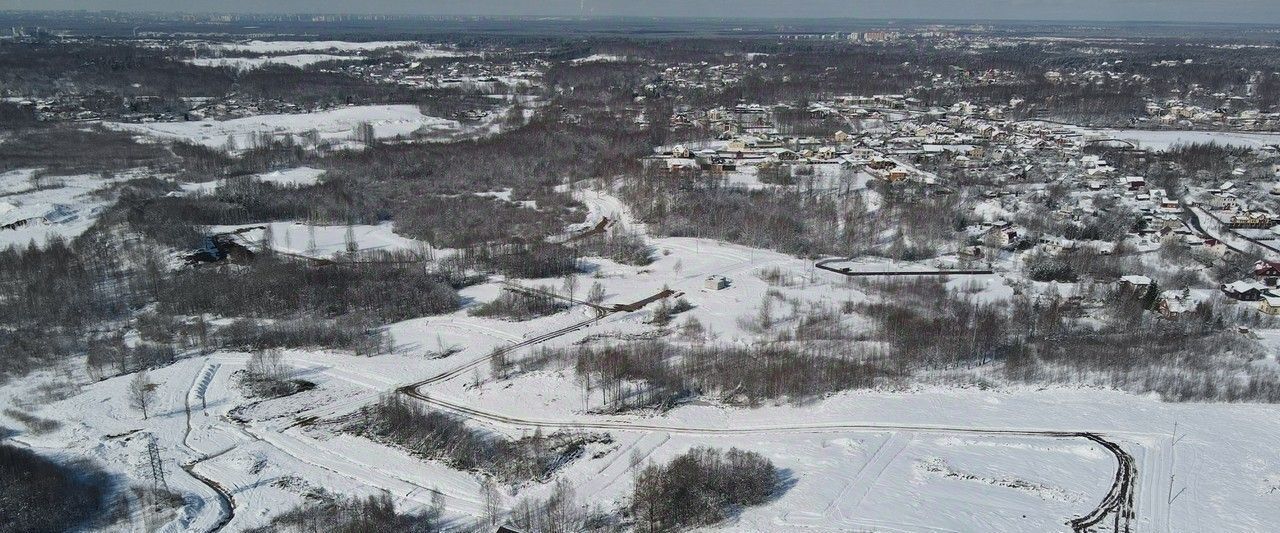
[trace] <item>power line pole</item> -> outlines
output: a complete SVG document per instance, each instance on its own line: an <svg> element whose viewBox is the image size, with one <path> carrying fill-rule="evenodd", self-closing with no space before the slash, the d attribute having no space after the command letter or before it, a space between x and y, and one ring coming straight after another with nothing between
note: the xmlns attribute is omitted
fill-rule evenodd
<svg viewBox="0 0 1280 533"><path fill-rule="evenodd" d="M153 488L158 491L162 489L168 491L167 483L165 477L163 463L156 440L154 435L151 435L147 446L147 450L151 473L150 473L153 483Z"/></svg>

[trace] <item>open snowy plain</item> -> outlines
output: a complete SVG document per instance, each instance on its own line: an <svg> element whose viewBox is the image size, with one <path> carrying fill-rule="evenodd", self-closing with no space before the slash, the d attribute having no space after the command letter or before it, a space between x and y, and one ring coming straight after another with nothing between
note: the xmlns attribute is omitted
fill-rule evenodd
<svg viewBox="0 0 1280 533"><path fill-rule="evenodd" d="M159 386L152 416L144 421L127 403L128 375L90 384L79 367L47 372L0 388L0 404L24 406L38 416L63 421L59 430L43 435L19 433L12 440L53 456L94 458L125 483L146 483L146 442L157 439L170 486L183 495L186 504L159 531L236 531L261 525L317 489L353 495L390 494L406 510L421 509L442 493L449 519L461 526L483 510L479 478L340 431L348 416L402 387L431 379L416 390L436 408L456 412L477 428L513 438L556 429L609 434L559 471L586 503L622 505L636 465L664 461L695 446L737 447L763 453L785 472L786 487L771 503L746 510L718 528L725 531L1072 531L1069 522L1108 505L1127 466L1122 517L1106 516L1104 528L1123 519L1133 531L1267 531L1280 516L1275 496L1280 486L1280 423L1269 406L1165 403L1156 398L1083 388L1040 389L1005 385L847 392L799 405L784 402L751 408L696 402L663 412L602 415L569 368L547 367L502 381L491 375L486 360L495 348L530 343L510 355L516 362L544 346L569 346L588 338L652 334L646 311L598 314L581 305L556 314L520 323L474 317L465 309L449 315L408 320L387 327L396 350L373 358L328 351L287 351L284 358L294 376L317 384L314 389L271 401L247 399L234 383L249 355L235 352L195 353L150 375ZM815 269L812 262L773 252L691 238L649 238L658 260L640 268L587 257L591 280L604 286L607 304L637 301L666 287L684 294L709 336L725 343L751 342L738 317L751 315L769 290L803 302L836 304L868 297L860 286L835 273ZM280 251L305 254L312 235L316 257L339 251L347 229L280 224L272 230ZM591 211L584 228L607 216L630 231L645 231L613 195L585 189L576 195ZM361 248L413 248L417 243L384 226L354 227ZM963 282L977 297L1000 298L1009 290L1002 278L990 274ZM550 482L501 487L504 504L550 492ZM503 288L496 280L461 291L472 307L496 297ZM302 169L260 179L322 179L313 171ZM714 274L731 278L725 290L704 290L704 278ZM793 281L781 285L763 280L764 270L778 269ZM50 385L60 383L74 392L61 400L46 397ZM1126 466L1115 451L1084 435L1097 435L1133 461ZM459 349L446 358L429 358L444 347ZM0 414L5 426L22 426ZM562 335L535 342L554 330Z"/></svg>

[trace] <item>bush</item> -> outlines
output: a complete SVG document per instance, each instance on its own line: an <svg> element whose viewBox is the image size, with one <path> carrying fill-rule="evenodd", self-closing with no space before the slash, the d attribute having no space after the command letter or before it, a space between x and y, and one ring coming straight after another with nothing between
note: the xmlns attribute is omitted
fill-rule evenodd
<svg viewBox="0 0 1280 533"><path fill-rule="evenodd" d="M601 402L608 410L624 410L639 407L670 408L681 400L696 395L716 395L724 402L752 405L767 400L786 398L792 401L801 401L841 390L873 387L878 379L893 374L870 363L858 361L856 357L827 356L776 345L690 347L654 341L638 341L624 344L594 348L585 346L542 354L542 358L572 361L578 375L587 378L588 392L599 391Z"/></svg>
<svg viewBox="0 0 1280 533"><path fill-rule="evenodd" d="M644 240L641 235L633 233L616 232L602 238L589 238L580 247L585 254L605 257L622 264L637 266L644 266L653 262L652 249Z"/></svg>
<svg viewBox="0 0 1280 533"><path fill-rule="evenodd" d="M1045 254L1036 254L1027 259L1025 269L1029 278L1035 281L1046 282L1052 281L1061 282L1074 282L1079 278L1070 264L1062 258Z"/></svg>
<svg viewBox="0 0 1280 533"><path fill-rule="evenodd" d="M240 383L252 396L262 398L277 398L287 396L315 388L315 384L309 381L290 378L291 370L283 361L281 352L277 350L264 350L253 353L240 377Z"/></svg>
<svg viewBox="0 0 1280 533"><path fill-rule="evenodd" d="M631 502L631 510L639 530L654 532L673 531L718 523L745 507L763 504L775 496L782 487L782 475L772 462L758 453L731 448L727 453L711 448L699 447L675 458L665 465L651 465L644 468L637 476Z"/></svg>
<svg viewBox="0 0 1280 533"><path fill-rule="evenodd" d="M796 181L791 168L786 165L773 163L759 164L758 171L758 179L763 183L781 185L794 185Z"/></svg>
<svg viewBox="0 0 1280 533"><path fill-rule="evenodd" d="M457 469L485 473L505 482L544 480L553 472L581 453L589 438L560 432L545 436L539 431L532 436L513 441L497 438L467 427L463 421L442 412L428 410L412 400L407 400L399 395L390 395L371 407L363 408L363 418L347 429L351 432L367 436L374 440L399 446L420 457L442 461Z"/></svg>
<svg viewBox="0 0 1280 533"><path fill-rule="evenodd" d="M475 309L472 314L476 316L504 318L519 321L523 321L554 314L569 307L568 305L545 293L551 292L552 288L542 287L537 292L518 290L506 290L495 299Z"/></svg>

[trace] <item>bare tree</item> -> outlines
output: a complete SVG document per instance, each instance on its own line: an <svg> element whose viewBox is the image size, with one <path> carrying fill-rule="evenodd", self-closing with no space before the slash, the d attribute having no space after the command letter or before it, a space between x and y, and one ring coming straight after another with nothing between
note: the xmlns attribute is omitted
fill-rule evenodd
<svg viewBox="0 0 1280 533"><path fill-rule="evenodd" d="M491 352L490 361L491 373L495 379L505 379L510 369L511 364L507 358L506 351L500 348L496 348Z"/></svg>
<svg viewBox="0 0 1280 533"><path fill-rule="evenodd" d="M283 362L282 352L278 350L263 350L252 353L246 365L246 371L256 379L264 380L277 381L285 379L288 373L287 367Z"/></svg>
<svg viewBox="0 0 1280 533"><path fill-rule="evenodd" d="M141 411L145 421L148 417L148 408L152 401L157 385L150 380L147 372L144 370L137 373L129 383L128 392L128 398L130 406Z"/></svg>
<svg viewBox="0 0 1280 533"><path fill-rule="evenodd" d="M586 296L586 302L597 305L602 304L605 298L605 291L602 285L598 282L594 282L590 288Z"/></svg>
<svg viewBox="0 0 1280 533"><path fill-rule="evenodd" d="M565 276L562 288L570 300L574 299L578 282L577 275L570 273Z"/></svg>
<svg viewBox="0 0 1280 533"><path fill-rule="evenodd" d="M267 224L264 229L260 244L260 254L269 255L274 251L275 243L273 226L271 224Z"/></svg>
<svg viewBox="0 0 1280 533"><path fill-rule="evenodd" d="M489 477L485 477L481 484L481 491L484 502L484 518L490 526L497 524L500 518L501 512L501 496L494 481Z"/></svg>
<svg viewBox="0 0 1280 533"><path fill-rule="evenodd" d="M354 231L354 227L350 224L347 225L344 241L346 252L350 255L354 256L359 250L359 246Z"/></svg>

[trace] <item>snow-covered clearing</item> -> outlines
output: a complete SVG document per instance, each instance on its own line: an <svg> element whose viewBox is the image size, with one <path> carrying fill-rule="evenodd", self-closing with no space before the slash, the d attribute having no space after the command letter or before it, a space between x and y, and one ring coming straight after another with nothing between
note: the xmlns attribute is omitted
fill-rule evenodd
<svg viewBox="0 0 1280 533"><path fill-rule="evenodd" d="M302 187L314 185L318 182L320 177L324 172L323 170L306 167L300 167L291 169L269 172L255 175L256 179L261 181L283 186L289 186Z"/></svg>
<svg viewBox="0 0 1280 533"><path fill-rule="evenodd" d="M479 52L466 52L446 47L427 45L424 44L417 47L416 49L408 50L406 55L418 59L428 59L443 58L464 57L470 55L479 55Z"/></svg>
<svg viewBox="0 0 1280 533"><path fill-rule="evenodd" d="M612 54L604 54L598 53L592 55L571 60L571 63L578 64L595 63L618 62L626 61L628 58L624 56Z"/></svg>
<svg viewBox="0 0 1280 533"><path fill-rule="evenodd" d="M343 52L369 51L388 48L400 48L418 45L416 41L375 41L363 42L341 41L272 41L253 40L237 43L229 43L213 45L213 49L235 52L243 52L269 54L336 51Z"/></svg>
<svg viewBox="0 0 1280 533"><path fill-rule="evenodd" d="M315 488L359 496L387 491L409 512L429 503L434 490L444 494L448 517L460 525L482 508L477 477L338 431L343 418L399 387L480 363L421 390L433 399L468 407L472 424L512 438L531 433L538 424L609 432L614 442L596 444L556 474L569 480L583 500L608 506L626 502L633 462L664 461L694 446L737 447L761 452L786 472L788 488L775 501L748 510L712 531L1069 531L1066 521L1094 509L1110 487L1117 461L1107 450L1086 439L1043 432L1097 432L1123 447L1136 461L1133 531L1266 531L1280 518L1280 424L1269 405L1165 404L1154 398L1083 388L942 388L844 392L801 405L780 402L749 409L696 401L664 413L589 414L597 399L584 393L572 370L550 367L502 381L491 378L485 359L492 350L586 321L595 315L581 306L523 323L471 317L465 309L445 316L409 320L388 326L395 352L370 358L329 351L291 350L284 354L296 377L314 382L317 388L293 396L249 404L232 382L248 355L226 352L194 356L150 373L159 387L154 415L145 421L127 406L127 375L89 384L66 400L33 402L35 387L59 378L55 371L0 386L0 402L63 421L62 429L40 436L20 432L15 438L45 452L93 457L137 483L143 483L144 433L155 434L169 469L170 485L188 496L185 514L163 530L205 530L223 515L213 490L175 466L197 460L193 470L230 490L237 508L228 532L261 525ZM771 289L789 300L832 304L869 297L843 276L814 269L810 261L768 251L691 238L649 238L657 260L641 268L585 257L591 272L580 284L601 283L608 303L632 302L666 287L682 292L694 308L676 318L695 316L717 342L752 342L737 318L753 314ZM652 333L643 312L618 313L543 343L564 348L586 339ZM575 194L591 211L587 225L607 216L633 231L645 231L616 198L596 190ZM549 483L502 487L504 504L550 492ZM470 306L495 298L502 288L494 281L462 290ZM273 230L278 245L286 234L295 246L308 238L287 224ZM705 277L714 274L728 276L732 284L723 290L703 289ZM1009 289L997 279L976 288L994 297ZM785 283L767 282L760 272L776 268L785 275ZM447 358L430 358L445 346L461 349ZM0 424L20 429L21 424L0 414ZM776 317L781 325L792 319L780 308ZM559 284L559 280L529 280L522 284ZM517 361L537 347L510 354ZM332 229L342 243L346 226Z"/></svg>
<svg viewBox="0 0 1280 533"><path fill-rule="evenodd" d="M1105 129L1097 130L1086 130L1085 132L1091 135L1127 141L1135 144L1144 149L1162 151L1178 145L1201 144L1213 143L1254 149L1270 146L1280 145L1280 134L1274 133L1196 131Z"/></svg>
<svg viewBox="0 0 1280 533"><path fill-rule="evenodd" d="M98 214L109 206L108 199L94 196L94 192L123 178L105 179L97 175L51 176L32 180L37 172L34 168L0 173L0 250L13 245L42 244L52 237L74 238L92 226Z"/></svg>
<svg viewBox="0 0 1280 533"><path fill-rule="evenodd" d="M376 225L326 226L284 221L258 224L228 225L213 226L209 230L214 233L231 232L248 228L270 227L272 234L271 248L279 252L317 258L324 258L348 252L347 239L349 232L356 251L422 251L430 248L426 243L394 234L393 224L389 222ZM253 229L237 233L238 238L256 250L262 242L265 230Z"/></svg>
<svg viewBox="0 0 1280 533"><path fill-rule="evenodd" d="M288 169L261 173L250 176L253 181L272 183L276 185L290 187L305 187L317 184L324 173L324 170L307 167L299 167ZM224 180L211 180L213 181L182 183L180 186L184 194L212 194L219 185L224 184Z"/></svg>
<svg viewBox="0 0 1280 533"><path fill-rule="evenodd" d="M357 56L346 56L327 54L293 54L289 55L258 57L233 57L195 58L187 61L195 66L216 67L229 67L241 70L250 70L274 64L288 65L301 68L312 64L329 61L351 61L363 59Z"/></svg>
<svg viewBox="0 0 1280 533"><path fill-rule="evenodd" d="M369 123L373 128L374 136L383 139L410 135L443 136L461 132L464 128L457 121L424 115L416 105L374 105L345 107L313 113L253 116L222 121L212 120L154 123L129 123L107 122L105 126L159 139L184 141L215 148L228 147L229 139L237 150L253 146L262 133L278 139L291 134L297 142L303 140L297 136L315 130L320 140L339 143L355 139L358 127L363 123Z"/></svg>
<svg viewBox="0 0 1280 533"><path fill-rule="evenodd" d="M841 394L808 406L775 406L746 410L696 405L679 408L658 419L641 415L594 417L575 413L580 400L567 379L547 373L520 378L509 386L493 383L469 401L508 415L532 419L597 420L694 428L733 428L741 433L722 435L680 430L615 430L614 443L590 452L560 472L577 486L579 495L597 503L622 502L630 486L631 461L664 461L696 445L747 448L765 454L787 473L791 487L775 502L748 510L723 530L818 531L1065 531L1064 520L1090 510L1106 489L1115 463L1105 451L1080 439L954 435L929 428L962 420L976 427L1029 429L1084 428L1105 432L1120 441L1139 462L1136 531L1180 530L1211 522L1215 531L1261 531L1275 517L1273 485L1280 477L1280 454L1270 445L1280 432L1265 406L1174 405L1117 393L1083 390L1021 390L1001 391L931 389L900 393L873 392ZM389 490L408 511L429 503L432 489L444 492L451 517L459 521L480 511L476 478L358 438L337 434L333 426L291 427L298 416L313 413L330 419L347 414L408 380L442 370L457 362L424 360L407 344L404 353L365 359L323 352L289 352L286 358L300 378L317 382L317 390L259 404L238 414L251 420L243 427L224 416L246 400L232 387L232 374L243 366L244 354L220 354L190 359L151 373L161 386L154 416L145 421L127 407L124 391L129 375L90 385L74 398L34 408L37 415L65 420L62 430L45 436L19 435L17 439L42 451L90 456L142 483L142 468L127 468L145 456L144 431L157 435L169 466L169 485L188 495L191 506L167 531L202 530L221 516L213 492L175 467L211 455L194 469L232 491L237 509L228 531L264 524L272 514L298 503L310 487L361 496ZM465 344L461 358L475 357L509 338L493 331L508 324L460 317L411 321L393 329L401 342L416 338L423 347L441 342ZM506 501L546 492L546 485L505 488ZM874 426L863 430L823 429L818 426L854 421ZM30 396L19 385L0 389L4 402ZM515 437L532 430L510 424L493 430ZM1168 475L1176 472L1174 491L1186 491L1169 506ZM188 398L192 409L190 436L184 441ZM875 424L921 426L917 429L874 429ZM801 430L771 429L797 425L815 426Z"/></svg>

